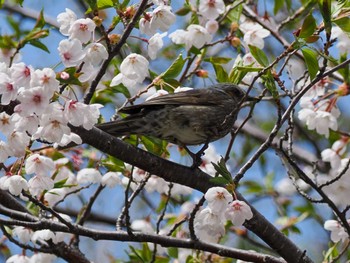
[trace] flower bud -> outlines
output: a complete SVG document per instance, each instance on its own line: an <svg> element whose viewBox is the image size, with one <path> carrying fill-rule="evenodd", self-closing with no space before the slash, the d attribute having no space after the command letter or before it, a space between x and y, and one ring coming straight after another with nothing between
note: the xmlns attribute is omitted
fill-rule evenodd
<svg viewBox="0 0 350 263"><path fill-rule="evenodd" d="M119 42L118 41L120 40L120 35L118 34L110 34L109 36L108 34L109 41L110 39L111 44L115 44Z"/></svg>
<svg viewBox="0 0 350 263"><path fill-rule="evenodd" d="M203 78L208 78L208 71L201 69L199 70L198 70L195 72L196 76Z"/></svg>
<svg viewBox="0 0 350 263"><path fill-rule="evenodd" d="M232 22L230 27L231 33L234 32L236 32L238 30L239 26L237 22Z"/></svg>
<svg viewBox="0 0 350 263"><path fill-rule="evenodd" d="M233 47L239 47L241 44L241 40L237 37L233 37L230 42Z"/></svg>

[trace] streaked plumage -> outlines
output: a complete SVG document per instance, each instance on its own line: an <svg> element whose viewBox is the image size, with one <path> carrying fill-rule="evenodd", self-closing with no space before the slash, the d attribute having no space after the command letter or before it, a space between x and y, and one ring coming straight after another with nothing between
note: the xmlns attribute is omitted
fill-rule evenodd
<svg viewBox="0 0 350 263"><path fill-rule="evenodd" d="M233 84L217 84L208 88L202 89L197 89L156 97L143 103L122 108L119 112L130 114L126 118L97 125L97 127L112 135L117 137L134 134L150 136L156 137L180 145L197 145L217 140L229 133L236 119L239 110L238 104L245 95L245 91Z"/></svg>

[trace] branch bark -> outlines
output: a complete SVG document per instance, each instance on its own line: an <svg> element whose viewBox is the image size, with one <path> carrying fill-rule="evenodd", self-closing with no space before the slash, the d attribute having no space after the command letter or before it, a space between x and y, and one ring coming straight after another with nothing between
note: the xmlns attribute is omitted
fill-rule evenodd
<svg viewBox="0 0 350 263"><path fill-rule="evenodd" d="M150 173L161 177L167 181L182 184L205 193L210 187L217 186L210 181L211 176L198 169L193 169L161 158L143 150L128 144L96 128L88 131L80 127L71 127L72 131L78 134L82 138L83 142L92 146L125 162L138 167ZM310 258L290 240L285 236L281 232L253 207L251 207L254 214L254 218L244 224L249 230L253 232L263 240L273 249L288 262L313 262ZM245 200L238 192L238 199Z"/></svg>

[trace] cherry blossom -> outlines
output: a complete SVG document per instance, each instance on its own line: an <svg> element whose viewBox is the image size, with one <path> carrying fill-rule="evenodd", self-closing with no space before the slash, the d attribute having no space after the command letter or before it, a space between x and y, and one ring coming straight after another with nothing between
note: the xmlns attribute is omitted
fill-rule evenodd
<svg viewBox="0 0 350 263"><path fill-rule="evenodd" d="M317 107L311 103L305 103L302 99L301 103L302 109L298 113L298 118L307 125L309 130L316 130L317 133L323 135L327 138L329 137L329 129L337 130L338 126L337 119L340 115L340 111L334 106L331 110L327 109L329 102L328 100L323 100L323 104L321 106L317 105ZM304 98L304 100L308 101L308 98Z"/></svg>
<svg viewBox="0 0 350 263"><path fill-rule="evenodd" d="M9 151L8 146L6 142L0 140L0 162L2 162L2 163L6 161L10 154Z"/></svg>
<svg viewBox="0 0 350 263"><path fill-rule="evenodd" d="M167 34L167 32L161 34L157 33L148 40L148 54L151 59L156 59L157 55L157 53L163 46L163 42L162 38L166 36Z"/></svg>
<svg viewBox="0 0 350 263"><path fill-rule="evenodd" d="M55 165L52 159L48 158L48 157L37 154L34 154L27 158L25 166L25 169L28 174L33 174L31 173L45 175L53 173L55 169Z"/></svg>
<svg viewBox="0 0 350 263"><path fill-rule="evenodd" d="M194 222L194 226L195 232L198 238L203 241L216 243L225 233L224 223L222 220L222 216L218 215L217 214L212 212L210 208L206 208L202 210L195 216Z"/></svg>
<svg viewBox="0 0 350 263"><path fill-rule="evenodd" d="M64 110L64 114L67 120L74 126L80 126L82 125L85 129L90 130L96 124L100 114L99 109L104 106L100 104L93 104L87 105L83 103L77 101L69 100L65 105Z"/></svg>
<svg viewBox="0 0 350 263"><path fill-rule="evenodd" d="M200 15L201 15L207 19L213 20L217 18L219 15L224 13L225 11L225 5L223 0L201 0L199 4L198 10Z"/></svg>
<svg viewBox="0 0 350 263"><path fill-rule="evenodd" d="M54 187L54 181L49 177L45 175L39 174L35 176L34 176L28 181L28 185L30 193L34 196L37 196L43 192L41 191L53 189L52 188Z"/></svg>
<svg viewBox="0 0 350 263"><path fill-rule="evenodd" d="M91 43L85 47L85 50L86 56L84 60L85 62L89 62L90 63L94 66L98 66L102 61L108 58L108 53L106 49L102 44L98 43Z"/></svg>
<svg viewBox="0 0 350 263"><path fill-rule="evenodd" d="M44 89L53 93L58 92L59 86L59 82L56 78L56 74L52 69L48 68L41 69L43 70L38 69L33 72L30 84L32 86L30 87L40 86L44 88Z"/></svg>
<svg viewBox="0 0 350 263"><path fill-rule="evenodd" d="M140 219L141 220L135 220L131 223L131 227L134 231L138 231L144 233L153 234L154 232L153 228L149 221L144 220Z"/></svg>
<svg viewBox="0 0 350 263"><path fill-rule="evenodd" d="M93 168L87 168L80 170L77 174L77 181L79 184L94 183L100 183L102 179L102 177L101 173L97 170Z"/></svg>
<svg viewBox="0 0 350 263"><path fill-rule="evenodd" d="M16 254L10 257L6 260L6 263L31 263L30 258L25 255L18 255Z"/></svg>
<svg viewBox="0 0 350 263"><path fill-rule="evenodd" d="M147 59L140 55L135 53L131 53L133 54L128 55L123 61L120 66L120 73L112 79L110 86L115 86L121 83L127 87L131 87L135 85L137 83L142 83L145 78L149 76L148 67L149 67L149 63Z"/></svg>
<svg viewBox="0 0 350 263"><path fill-rule="evenodd" d="M149 67L149 63L147 59L140 55L135 53L131 53L133 54L128 55L123 61L120 66L120 72L125 76L130 79L135 79L139 82L143 81L145 77L149 76L148 67Z"/></svg>
<svg viewBox="0 0 350 263"><path fill-rule="evenodd" d="M330 148L326 149L321 152L321 156L323 161L330 162L332 168L335 169L339 168L339 167L341 163L341 155L345 153L347 140L337 140L337 141L333 143L332 148Z"/></svg>
<svg viewBox="0 0 350 263"><path fill-rule="evenodd" d="M8 136L7 137L8 148L8 153L13 156L17 157L21 157L24 156L26 148L28 145L30 141L30 137L24 132L14 131Z"/></svg>
<svg viewBox="0 0 350 263"><path fill-rule="evenodd" d="M324 224L324 228L329 231L331 231L331 240L336 243L340 241L344 242L349 239L349 237L345 230L338 221L334 220L326 220ZM348 223L350 223L350 220L348 220Z"/></svg>
<svg viewBox="0 0 350 263"><path fill-rule="evenodd" d="M229 220L236 226L241 226L246 220L250 220L253 216L251 209L244 201L234 200L229 206L226 211L225 213L227 220Z"/></svg>
<svg viewBox="0 0 350 263"><path fill-rule="evenodd" d="M14 86L15 85L19 87L29 88L30 86L30 82L32 74L34 70L32 66L28 66L26 65L22 62L18 63L16 63L11 66L10 70L11 74L11 78L14 82Z"/></svg>
<svg viewBox="0 0 350 263"><path fill-rule="evenodd" d="M77 39L81 41L81 42L85 44L91 40L91 37L96 27L96 26L93 20L89 18L84 18L86 19L79 19L73 22L71 26L68 31L69 36L70 34L70 39Z"/></svg>
<svg viewBox="0 0 350 263"><path fill-rule="evenodd" d="M24 226L17 226L12 229L12 234L15 238L16 236L20 242L26 244L30 242L33 232L31 229L23 227Z"/></svg>
<svg viewBox="0 0 350 263"><path fill-rule="evenodd" d="M156 29L153 29L150 22L152 15L151 13L147 13L146 12L145 17L142 17L139 22L139 28L141 33L144 34L151 36L155 34L156 33Z"/></svg>
<svg viewBox="0 0 350 263"><path fill-rule="evenodd" d="M69 36L69 30L73 23L77 20L77 16L76 15L73 11L68 8L65 9L66 12L60 13L57 17L57 21L60 25L59 31L60 31L62 35Z"/></svg>
<svg viewBox="0 0 350 263"><path fill-rule="evenodd" d="M205 25L205 27L209 34L213 34L212 35L216 33L219 28L219 23L215 20L208 20Z"/></svg>
<svg viewBox="0 0 350 263"><path fill-rule="evenodd" d="M59 45L58 49L61 59L63 63L66 67L72 67L76 66L83 60L85 56L85 52L83 51L82 44L78 39L74 39L70 40L65 39L60 42Z"/></svg>
<svg viewBox="0 0 350 263"><path fill-rule="evenodd" d="M36 132L36 133L32 135L32 139L36 139L41 138L46 140L49 142L60 142L64 134L70 134L71 132L70 128L67 125L68 122L63 113L63 107L59 103L55 102L50 104L50 106L46 113L41 115L40 122L40 126Z"/></svg>
<svg viewBox="0 0 350 263"><path fill-rule="evenodd" d="M35 243L41 241L47 241L51 240L54 244L58 244L55 233L48 229L42 229L44 230L39 230L35 231L31 238L33 243Z"/></svg>
<svg viewBox="0 0 350 263"><path fill-rule="evenodd" d="M8 135L12 133L14 129L15 125L15 121L14 123L12 116L9 115L5 112L1 112L0 115L0 132L4 134L4 135Z"/></svg>
<svg viewBox="0 0 350 263"><path fill-rule="evenodd" d="M0 188L3 190L8 190L12 195L19 196L24 189L24 191L28 190L28 184L27 182L22 176L18 175L10 175L12 176L7 176L2 180L1 181Z"/></svg>
<svg viewBox="0 0 350 263"><path fill-rule="evenodd" d="M34 87L29 89L23 90L19 93L18 99L21 103L21 111L19 114L23 116L28 116L32 114L33 113L37 113L35 114L40 115L45 112L49 105L50 100L53 94L52 92L48 92L44 87L40 86L39 86Z"/></svg>
<svg viewBox="0 0 350 263"><path fill-rule="evenodd" d="M224 188L222 187L210 187L204 196L208 203L208 207L210 208L212 213L219 215L223 214L228 206L228 205L233 199L232 195Z"/></svg>
<svg viewBox="0 0 350 263"><path fill-rule="evenodd" d="M0 84L1 104L4 105L8 105L9 103L17 98L18 88L18 87L10 77L9 75L3 72L0 72Z"/></svg>
<svg viewBox="0 0 350 263"><path fill-rule="evenodd" d="M198 25L193 24L188 27L186 31L181 29L177 30L169 35L169 38L176 44L185 44L185 48L187 51L193 46L197 47L195 48L200 48L204 45L208 43L212 40L212 36L208 33L207 29L199 25Z"/></svg>
<svg viewBox="0 0 350 263"><path fill-rule="evenodd" d="M31 256L30 261L32 263L39 263L37 262L45 263L49 263L53 262L57 259L56 255L52 254L44 253L35 253Z"/></svg>
<svg viewBox="0 0 350 263"><path fill-rule="evenodd" d="M260 25L256 23L247 20L240 25L240 29L244 32L244 39L243 37L244 42L248 45L252 45L258 47L259 49L263 49L264 47L264 38L268 37L270 35L270 31L266 29L265 29Z"/></svg>
<svg viewBox="0 0 350 263"><path fill-rule="evenodd" d="M28 116L22 116L16 112L13 114L12 114L11 118L15 124L15 129L16 131L25 132L32 134L36 132L38 128L39 124L39 119L36 114L32 114ZM16 110L20 109L22 107L16 107ZM17 105L20 106L22 105Z"/></svg>
<svg viewBox="0 0 350 263"><path fill-rule="evenodd" d="M152 17L150 21L150 27L154 30L159 29L164 32L168 30L171 25L175 22L176 18L176 16L172 13L172 9L170 6L164 5L159 5L152 13Z"/></svg>
<svg viewBox="0 0 350 263"><path fill-rule="evenodd" d="M113 188L117 185L121 185L122 184L121 175L120 173L114 172L108 172L102 176L101 184L104 186L108 186L109 188Z"/></svg>

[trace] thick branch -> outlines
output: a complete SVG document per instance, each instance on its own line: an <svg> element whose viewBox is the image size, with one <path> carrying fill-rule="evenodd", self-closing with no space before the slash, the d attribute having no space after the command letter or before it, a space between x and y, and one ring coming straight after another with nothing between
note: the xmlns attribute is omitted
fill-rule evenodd
<svg viewBox="0 0 350 263"><path fill-rule="evenodd" d="M209 188L216 185L209 181L211 177L199 169L192 169L188 167L168 161L159 157L128 144L96 128L89 131L80 128L72 127L72 131L79 134L83 141L88 144L129 164L134 165L153 174L157 175L168 181L185 185L205 193ZM300 249L285 236L281 233L257 211L252 207L254 215L253 219L246 223L246 226L268 244L272 248L276 251L288 262L313 262ZM245 200L242 196L238 195L240 199Z"/></svg>

